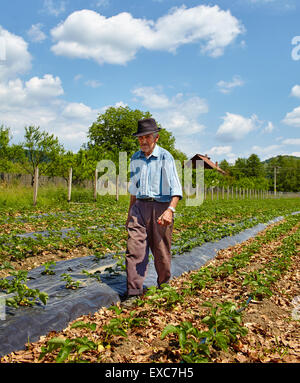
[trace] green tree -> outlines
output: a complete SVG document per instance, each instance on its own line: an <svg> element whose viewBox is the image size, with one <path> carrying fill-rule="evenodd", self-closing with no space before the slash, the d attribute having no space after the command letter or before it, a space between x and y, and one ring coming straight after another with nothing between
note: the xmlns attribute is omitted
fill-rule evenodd
<svg viewBox="0 0 300 383"><path fill-rule="evenodd" d="M267 161L265 166L267 177L270 183L270 187L274 192L274 182L275 174L274 169L276 169L276 190L284 192L300 192L300 158L295 157L291 156L285 156L279 155L279 156L272 158Z"/></svg>
<svg viewBox="0 0 300 383"><path fill-rule="evenodd" d="M2 125L1 127L0 125L0 171L6 172L9 171L10 167L10 152L9 143L11 138L10 135L10 129L6 128Z"/></svg>
<svg viewBox="0 0 300 383"><path fill-rule="evenodd" d="M247 176L247 159L243 158L238 158L235 162L234 167L233 165L231 169L231 173L237 181L239 179Z"/></svg>
<svg viewBox="0 0 300 383"><path fill-rule="evenodd" d="M28 126L30 127L25 127L25 136L24 134L25 141L20 145L15 147L15 153L22 166L32 177L32 186L34 182L34 176L36 168L39 167L40 174L53 175L60 157L64 152L63 146L59 143L58 138L55 138L53 134L49 135L46 131L40 131L40 127Z"/></svg>
<svg viewBox="0 0 300 383"><path fill-rule="evenodd" d="M127 152L128 163L133 153L139 150L139 144L137 139L132 134L136 132L138 124L138 120L152 117L150 112L144 112L137 109L133 110L127 106L125 107L109 107L104 113L99 115L96 122L95 121L89 129L88 136L89 140L86 147L89 150L93 149L95 153L99 153L96 156L98 160L105 159L110 159L114 161L118 171L119 152ZM186 158L185 154L175 148L175 139L170 132L164 129L160 131L159 145L170 151L174 158L182 160Z"/></svg>
<svg viewBox="0 0 300 383"><path fill-rule="evenodd" d="M259 158L256 154L251 154L247 160L246 161L246 175L249 177L264 177L265 175L265 171L264 167Z"/></svg>

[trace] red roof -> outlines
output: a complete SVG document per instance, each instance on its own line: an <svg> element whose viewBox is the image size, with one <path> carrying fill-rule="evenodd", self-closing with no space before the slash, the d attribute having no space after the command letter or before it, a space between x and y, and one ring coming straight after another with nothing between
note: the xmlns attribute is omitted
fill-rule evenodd
<svg viewBox="0 0 300 383"><path fill-rule="evenodd" d="M211 161L210 157L207 156L207 154L203 155L199 154L196 154L190 159L192 162L194 164L196 160L203 160L204 162L204 168L207 169L215 169L219 172L224 175L227 173L219 167L217 162L215 163L212 161Z"/></svg>

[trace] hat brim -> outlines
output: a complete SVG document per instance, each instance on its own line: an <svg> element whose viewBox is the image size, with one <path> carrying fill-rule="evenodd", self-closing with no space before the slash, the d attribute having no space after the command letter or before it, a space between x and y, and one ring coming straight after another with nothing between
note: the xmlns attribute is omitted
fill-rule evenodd
<svg viewBox="0 0 300 383"><path fill-rule="evenodd" d="M133 133L133 136L137 136L135 137L148 135L150 134L159 132L161 129L162 128L158 128L152 131L146 132L139 132Z"/></svg>

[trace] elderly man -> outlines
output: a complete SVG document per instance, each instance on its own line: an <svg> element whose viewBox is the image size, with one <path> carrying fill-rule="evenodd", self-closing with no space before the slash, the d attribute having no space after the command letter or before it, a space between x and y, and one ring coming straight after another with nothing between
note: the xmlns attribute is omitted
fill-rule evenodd
<svg viewBox="0 0 300 383"><path fill-rule="evenodd" d="M139 139L140 150L133 155L130 162L130 180L129 191L131 195L127 221L126 226L128 233L126 256L127 284L127 296L143 295L143 283L145 279L148 263L149 247L154 257L154 264L158 276L157 281L158 287L169 281L171 274L171 241L175 209L178 202L182 197L182 188L177 173L173 156L166 150L157 145L159 137L159 130L154 119L150 118L138 121L138 130L134 135Z"/></svg>

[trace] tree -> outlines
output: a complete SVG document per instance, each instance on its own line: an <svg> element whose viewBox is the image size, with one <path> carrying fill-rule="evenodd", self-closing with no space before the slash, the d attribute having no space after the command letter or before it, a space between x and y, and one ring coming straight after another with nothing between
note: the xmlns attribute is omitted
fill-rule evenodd
<svg viewBox="0 0 300 383"><path fill-rule="evenodd" d="M10 137L9 132L10 134L10 128L6 128L2 125L1 127L0 125L0 171L4 171L5 172L9 171L10 167L10 160L9 162L10 152L9 147Z"/></svg>
<svg viewBox="0 0 300 383"><path fill-rule="evenodd" d="M41 174L53 174L53 170L56 169L56 165L59 160L59 158L64 152L63 146L59 143L58 139L54 137L54 134L50 135L45 131L40 132L40 127L28 126L30 127L25 127L25 141L17 148L16 146L16 154L23 167L32 177L32 186L34 182L34 176L36 168L39 167Z"/></svg>
<svg viewBox="0 0 300 383"><path fill-rule="evenodd" d="M255 154L251 154L247 160L246 163L246 175L249 177L264 177L265 175L265 171L263 165L260 160L258 156Z"/></svg>
<svg viewBox="0 0 300 383"><path fill-rule="evenodd" d="M239 158L235 161L235 165L231 167L231 173L235 178L237 180L239 179L247 176L247 159L243 158Z"/></svg>
<svg viewBox="0 0 300 383"><path fill-rule="evenodd" d="M104 113L99 115L96 122L95 121L89 129L88 135L89 141L86 146L87 149L94 149L98 154L98 160L105 159L110 159L114 161L118 171L119 152L127 152L128 163L133 153L139 150L139 144L137 139L132 134L136 132L138 124L138 120L152 117L150 112L144 112L137 109L133 110L127 106L125 107L109 107ZM159 132L159 145L170 151L174 158L182 160L186 158L185 154L175 148L175 139L170 132L164 129Z"/></svg>
<svg viewBox="0 0 300 383"><path fill-rule="evenodd" d="M299 192L300 188L300 158L295 157L291 156L284 156L280 155L270 159L266 161L266 171L272 190L274 190L274 186L275 170L276 172L276 187L277 191L290 192Z"/></svg>
<svg viewBox="0 0 300 383"><path fill-rule="evenodd" d="M229 173L231 168L230 165L226 159L223 160L219 163L219 167L224 171L227 173Z"/></svg>

